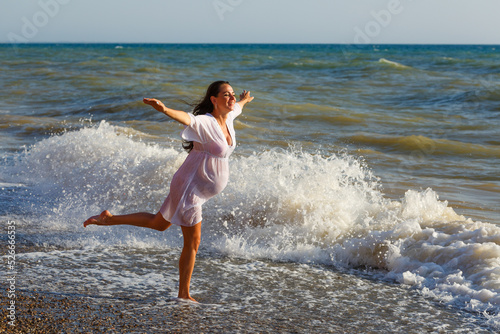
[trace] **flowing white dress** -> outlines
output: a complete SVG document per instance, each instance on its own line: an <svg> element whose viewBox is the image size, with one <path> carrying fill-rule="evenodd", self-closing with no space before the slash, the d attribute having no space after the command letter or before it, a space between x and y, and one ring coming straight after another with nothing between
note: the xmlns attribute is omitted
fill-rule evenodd
<svg viewBox="0 0 500 334"><path fill-rule="evenodd" d="M231 145L228 144L221 128L214 117L210 114L194 116L190 113L191 122L181 133L182 139L194 142L194 146L185 161L174 175L170 185L170 192L160 209L160 212L166 220L176 225L187 226L193 226L202 221L202 206L207 200L221 192L226 187L229 177L229 171L228 158L234 150L236 143L233 121L243 111L237 102L234 108L228 115L226 122L232 141Z"/></svg>

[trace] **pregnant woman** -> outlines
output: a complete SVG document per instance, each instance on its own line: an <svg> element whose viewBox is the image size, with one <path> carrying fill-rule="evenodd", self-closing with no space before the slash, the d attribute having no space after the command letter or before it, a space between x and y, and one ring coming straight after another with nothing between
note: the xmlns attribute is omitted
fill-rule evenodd
<svg viewBox="0 0 500 334"><path fill-rule="evenodd" d="M234 150L236 142L233 121L240 114L245 104L253 100L249 92L245 91L240 95L240 101L236 102L235 92L227 81L216 81L209 86L203 99L195 106L192 114L168 108L160 101L156 99L144 98L143 102L186 126L181 135L184 141L183 146L190 153L173 177L170 187L170 192L157 214L143 212L124 215L113 215L107 210L103 211L100 215L91 217L84 222L84 227L92 224L109 226L114 225L130 225L164 231L173 224L181 226L184 240L183 248L179 262L179 291L178 298L195 301L189 294L190 282L201 237L202 205L210 198L221 192L227 184L229 175L228 158Z"/></svg>

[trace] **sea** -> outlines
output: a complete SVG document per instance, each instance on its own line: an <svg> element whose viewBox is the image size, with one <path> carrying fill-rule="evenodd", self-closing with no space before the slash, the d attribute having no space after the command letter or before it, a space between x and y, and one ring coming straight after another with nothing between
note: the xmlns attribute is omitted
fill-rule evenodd
<svg viewBox="0 0 500 334"><path fill-rule="evenodd" d="M182 307L174 328L161 328L155 317L149 318L151 333L188 330L191 317L202 317L213 325L204 332L287 333L492 333L500 330L500 45L475 45L129 44L4 44L0 48L0 211L3 270L5 278L15 270L17 291L84 297L93 303L136 304L138 314L130 313L131 321L151 309L165 317ZM174 226L163 232L127 226L82 226L86 219L107 209L113 214L158 211L169 191L170 179L186 157L180 136L182 126L142 102L142 97L157 98L173 109L191 111L190 103L200 100L211 81L228 80L237 94L247 89L255 98L235 121L237 147L230 159L230 180L226 189L203 206L202 239L191 284L191 294L200 304L188 304L177 301L179 255L182 248L181 228ZM15 268L6 267L10 236L15 235Z"/></svg>

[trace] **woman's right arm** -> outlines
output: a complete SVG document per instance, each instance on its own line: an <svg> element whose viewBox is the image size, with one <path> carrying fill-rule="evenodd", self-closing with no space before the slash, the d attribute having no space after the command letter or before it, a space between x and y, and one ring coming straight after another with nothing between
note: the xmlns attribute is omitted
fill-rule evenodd
<svg viewBox="0 0 500 334"><path fill-rule="evenodd" d="M156 99L145 98L144 97L143 102L151 106L158 111L159 111L163 113L182 124L189 126L191 122L191 119L188 113L181 111L168 108L160 101Z"/></svg>

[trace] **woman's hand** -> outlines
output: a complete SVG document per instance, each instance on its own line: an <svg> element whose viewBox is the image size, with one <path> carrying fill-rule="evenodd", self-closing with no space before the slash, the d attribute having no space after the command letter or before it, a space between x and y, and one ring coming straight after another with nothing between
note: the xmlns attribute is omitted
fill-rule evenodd
<svg viewBox="0 0 500 334"><path fill-rule="evenodd" d="M242 109L243 107L246 103L250 102L255 98L252 96L250 96L250 91L248 91L244 90L240 95L240 101L238 101L238 105L239 103Z"/></svg>
<svg viewBox="0 0 500 334"><path fill-rule="evenodd" d="M150 98L144 98L143 101L144 103L149 105L153 107L156 110L160 112L164 112L166 108L164 104L159 100Z"/></svg>

